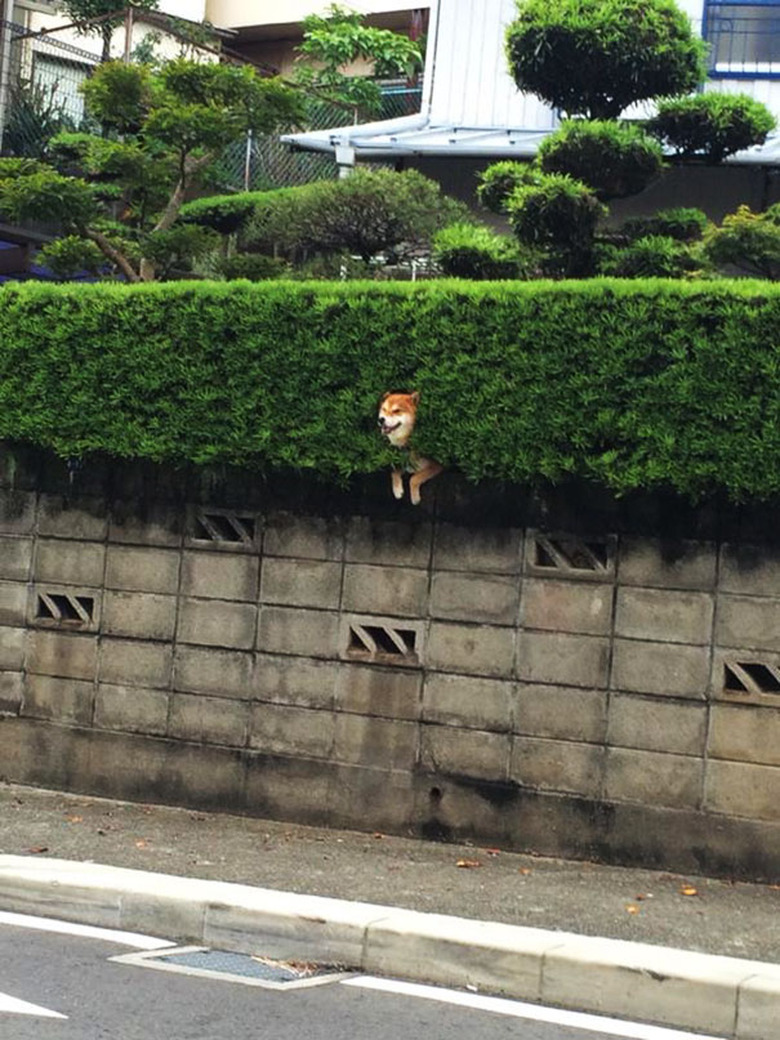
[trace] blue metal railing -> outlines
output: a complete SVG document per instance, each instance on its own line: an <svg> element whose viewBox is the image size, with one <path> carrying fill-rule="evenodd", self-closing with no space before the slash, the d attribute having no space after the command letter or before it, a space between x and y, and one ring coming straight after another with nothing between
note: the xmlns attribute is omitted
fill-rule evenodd
<svg viewBox="0 0 780 1040"><path fill-rule="evenodd" d="M752 5L711 3L706 6L703 28L703 35L710 45L709 66L709 76L754 79L780 76L780 4L756 4Z"/></svg>

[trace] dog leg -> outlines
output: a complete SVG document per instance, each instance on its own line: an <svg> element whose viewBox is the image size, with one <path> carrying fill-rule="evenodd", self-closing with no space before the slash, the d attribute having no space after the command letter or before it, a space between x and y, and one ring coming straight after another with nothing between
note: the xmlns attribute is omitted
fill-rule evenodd
<svg viewBox="0 0 780 1040"><path fill-rule="evenodd" d="M403 477L403 471L399 469L393 469L391 473L392 489L394 497L399 500L403 498L404 494Z"/></svg>
<svg viewBox="0 0 780 1040"><path fill-rule="evenodd" d="M441 464L428 460L427 459L425 465L411 476L409 484L410 488L410 500L413 505L417 505L421 502L419 486L441 473L444 468Z"/></svg>

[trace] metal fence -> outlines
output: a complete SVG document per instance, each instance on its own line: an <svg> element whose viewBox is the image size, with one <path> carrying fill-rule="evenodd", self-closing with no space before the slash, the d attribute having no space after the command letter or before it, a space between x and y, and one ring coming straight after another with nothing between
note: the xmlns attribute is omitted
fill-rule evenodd
<svg viewBox="0 0 780 1040"><path fill-rule="evenodd" d="M705 11L704 34L710 45L709 75L751 78L774 77L780 75L780 4L757 3L753 5L719 3L708 3Z"/></svg>

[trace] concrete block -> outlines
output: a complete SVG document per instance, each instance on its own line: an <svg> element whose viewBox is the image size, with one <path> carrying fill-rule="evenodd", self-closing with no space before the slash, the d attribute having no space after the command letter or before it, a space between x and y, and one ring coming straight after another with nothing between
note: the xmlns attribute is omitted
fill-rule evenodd
<svg viewBox="0 0 780 1040"><path fill-rule="evenodd" d="M206 649L178 644L176 648L174 688L179 691L194 693L204 693L239 699L251 699L254 691L253 681L254 665L252 653L244 651Z"/></svg>
<svg viewBox="0 0 780 1040"><path fill-rule="evenodd" d="M446 773L424 772L422 768L414 772L415 794L413 832L427 839L451 842L476 842L490 846L501 844L507 847L517 846L521 842L513 843L509 837L512 823L519 818L525 819L522 797L527 796L518 786L507 781L468 775L457 764L457 748L453 748L452 760L455 771L450 778ZM476 761L474 768L479 769L480 758L475 754Z"/></svg>
<svg viewBox="0 0 780 1040"><path fill-rule="evenodd" d="M722 700L737 704L752 704L777 709L780 689L780 653L767 650L727 649L716 647L713 656L710 696L713 700Z"/></svg>
<svg viewBox="0 0 780 1040"><path fill-rule="evenodd" d="M116 501L112 505L108 536L109 541L113 543L171 547L179 547L182 541L182 515L179 506L170 506L163 502L135 499L131 501Z"/></svg>
<svg viewBox="0 0 780 1040"><path fill-rule="evenodd" d="M420 712L420 691L422 683L421 672L409 670L398 670L354 663L344 663L338 666L335 688L335 707L340 711L396 719L418 719Z"/></svg>
<svg viewBox="0 0 780 1040"><path fill-rule="evenodd" d="M344 581L342 599L342 610L406 617L425 616L428 596L428 574L426 570L399 567L346 564L344 570Z"/></svg>
<svg viewBox="0 0 780 1040"><path fill-rule="evenodd" d="M519 679L529 682L601 688L606 686L609 657L609 640L599 637L548 632L537 632L521 631L518 637L517 674Z"/></svg>
<svg viewBox="0 0 780 1040"><path fill-rule="evenodd" d="M780 821L780 768L765 765L719 760L713 758L707 761L704 807L707 811L758 820Z"/></svg>
<svg viewBox="0 0 780 1040"><path fill-rule="evenodd" d="M293 819L299 822L314 825L328 825L330 817L329 800L333 777L338 767L327 761L327 755L307 758L289 757L270 758L261 752L247 760L245 808L248 813L262 818L288 820Z"/></svg>
<svg viewBox="0 0 780 1040"><path fill-rule="evenodd" d="M267 517L263 543L263 552L265 556L282 556L305 559L343 560L345 531L344 522L339 518L310 517L281 512L271 514Z"/></svg>
<svg viewBox="0 0 780 1040"><path fill-rule="evenodd" d="M342 566L341 562L265 557L262 564L260 595L261 603L329 609L338 609L341 590L341 572Z"/></svg>
<svg viewBox="0 0 780 1040"><path fill-rule="evenodd" d="M526 578L523 583L521 602L520 624L525 628L549 630L596 635L609 635L611 626L614 590L612 585L583 583L536 578Z"/></svg>
<svg viewBox="0 0 780 1040"><path fill-rule="evenodd" d="M165 690L153 689L103 683L99 683L95 698L94 724L97 728L158 735L165 734L167 727L169 693Z"/></svg>
<svg viewBox="0 0 780 1040"><path fill-rule="evenodd" d="M37 502L35 493L8 489L3 489L0 493L0 533L16 535L31 534L34 528Z"/></svg>
<svg viewBox="0 0 780 1040"><path fill-rule="evenodd" d="M543 578L554 578L581 581L610 582L614 581L617 538L613 535L585 535L529 529L526 533L524 556L526 574Z"/></svg>
<svg viewBox="0 0 780 1040"><path fill-rule="evenodd" d="M84 679L92 681L95 677L97 665L97 637L88 635L68 634L43 630L29 631L27 647L27 672L67 678Z"/></svg>
<svg viewBox="0 0 780 1040"><path fill-rule="evenodd" d="M603 690L523 683L517 683L514 717L514 731L522 735L598 743L604 740L606 729L607 693Z"/></svg>
<svg viewBox="0 0 780 1040"><path fill-rule="evenodd" d="M333 712L304 709L285 705L257 704L252 704L249 747L271 754L292 755L302 757L328 758L332 752L335 729Z"/></svg>
<svg viewBox="0 0 780 1040"><path fill-rule="evenodd" d="M186 525L184 543L185 547L202 551L244 555L257 553L262 537L262 520L252 509L235 509L195 504L187 506Z"/></svg>
<svg viewBox="0 0 780 1040"><path fill-rule="evenodd" d="M171 697L168 724L168 736L199 743L224 745L232 747L242 747L246 745L249 717L249 705L242 701L196 695L173 693Z"/></svg>
<svg viewBox="0 0 780 1040"><path fill-rule="evenodd" d="M417 759L418 745L418 726L413 722L376 718L368 716L338 713L335 718L335 731L332 755L335 761L381 769L400 770L411 772Z"/></svg>
<svg viewBox="0 0 780 1040"><path fill-rule="evenodd" d="M348 661L407 668L418 668L425 657L424 635L425 622L402 618L364 614L360 615L343 613L339 617L338 648L340 657Z"/></svg>
<svg viewBox="0 0 780 1040"><path fill-rule="evenodd" d="M441 571L432 575L430 611L432 617L500 625L515 625L517 621L519 597L519 581L515 576L475 574Z"/></svg>
<svg viewBox="0 0 780 1040"><path fill-rule="evenodd" d="M433 564L434 570L456 570L474 572L491 572L507 574L519 574L522 566L523 544L523 531L517 528L466 528L451 524L443 523L437 526L434 543Z"/></svg>
<svg viewBox="0 0 780 1040"><path fill-rule="evenodd" d="M240 649L251 649L254 644L257 622L257 609L254 604L205 599L181 598L176 638L180 642ZM222 562L223 557L214 557Z"/></svg>
<svg viewBox="0 0 780 1040"><path fill-rule="evenodd" d="M151 643L105 638L101 642L98 669L98 678L101 682L133 687L141 686L165 690L170 684L172 669L173 650L169 644Z"/></svg>
<svg viewBox="0 0 780 1040"><path fill-rule="evenodd" d="M107 550L105 588L132 591L141 591L174 595L178 592L180 555L177 551L157 548L109 545Z"/></svg>
<svg viewBox="0 0 780 1040"><path fill-rule="evenodd" d="M656 698L617 693L610 699L607 743L616 746L697 756L704 756L707 728L707 710L704 703L667 701Z"/></svg>
<svg viewBox="0 0 780 1040"><path fill-rule="evenodd" d="M747 649L764 649L779 652L780 648L780 599L761 598L721 594L718 600L718 608L715 632L715 643L720 646Z"/></svg>
<svg viewBox="0 0 780 1040"><path fill-rule="evenodd" d="M757 968L757 973L752 973L740 983L737 1004L737 1017L735 1037L739 1040L771 1040L777 1034L778 1008L780 1004L780 978L776 967L763 966L763 973L761 968Z"/></svg>
<svg viewBox="0 0 780 1040"><path fill-rule="evenodd" d="M339 652L338 638L339 620L337 613L291 608L263 606L260 611L257 646L259 650L274 653L283 653L314 657L337 657Z"/></svg>
<svg viewBox="0 0 780 1040"><path fill-rule="evenodd" d="M255 555L218 555L209 552L185 551L182 560L181 593L186 596L255 602L258 594L259 560Z"/></svg>
<svg viewBox="0 0 780 1040"><path fill-rule="evenodd" d="M687 591L641 588L618 588L617 597L615 631L618 636L648 640L701 645L710 643L712 638L714 600L710 594Z"/></svg>
<svg viewBox="0 0 780 1040"><path fill-rule="evenodd" d="M20 670L24 662L27 629L21 628L0 626L0 669L15 670Z"/></svg>
<svg viewBox="0 0 780 1040"><path fill-rule="evenodd" d="M780 588L780 549L769 544L759 545L751 545L740 543L731 544L725 543L721 548L721 557L719 579L719 587L720 591L751 595L776 597Z"/></svg>
<svg viewBox="0 0 780 1040"><path fill-rule="evenodd" d="M741 762L780 766L780 713L777 708L761 707L749 705L739 706L720 703L712 705L708 749L708 753L711 758L731 760Z"/></svg>
<svg viewBox="0 0 780 1040"><path fill-rule="evenodd" d="M376 520L368 517L352 517L348 523L345 557L348 562L382 565L394 565L427 569L430 563L432 534L432 527L429 523Z"/></svg>
<svg viewBox="0 0 780 1040"><path fill-rule="evenodd" d="M511 739L508 734L503 734L428 724L420 727L420 760L423 768L435 773L450 774L487 780L502 781L507 779L510 756Z"/></svg>
<svg viewBox="0 0 780 1040"><path fill-rule="evenodd" d="M115 592L107 591L104 595L102 628L106 634L144 639L169 641L173 638L176 622L176 614L177 602L176 597L137 592Z"/></svg>
<svg viewBox="0 0 780 1040"><path fill-rule="evenodd" d="M66 497L61 495L42 493L39 499L37 526L39 536L56 537L89 541L105 541L108 529L108 520L106 504L104 498L90 497Z"/></svg>
<svg viewBox="0 0 780 1040"><path fill-rule="evenodd" d="M144 935L163 934L171 941L177 941L183 945L188 942L202 942L204 923L207 907L201 902L193 902L192 896L184 894L180 888L178 894L172 891L162 894L127 892L122 893L121 906L121 928Z"/></svg>
<svg viewBox="0 0 780 1040"><path fill-rule="evenodd" d="M19 582L0 581L0 626L20 626L25 624L27 613L28 591L27 585Z"/></svg>
<svg viewBox="0 0 780 1040"><path fill-rule="evenodd" d="M514 697L514 684L508 681L435 673L426 676L423 694L422 715L423 721L505 733L511 729Z"/></svg>
<svg viewBox="0 0 780 1040"><path fill-rule="evenodd" d="M434 670L508 678L512 678L515 647L515 633L512 629L483 625L471 625L434 621L430 625L427 647L424 660L427 666Z"/></svg>
<svg viewBox="0 0 780 1040"><path fill-rule="evenodd" d="M656 539L626 536L621 539L618 566L618 580L621 585L701 590L714 589L716 578L717 550L714 543L680 539Z"/></svg>
<svg viewBox="0 0 780 1040"><path fill-rule="evenodd" d="M22 672L6 671L0 671L0 716L11 715L17 715L22 704L24 687L24 676Z"/></svg>
<svg viewBox="0 0 780 1040"><path fill-rule="evenodd" d="M510 765L510 778L523 786L537 789L576 793L587 797L598 798L602 791L605 749L599 745L526 737L515 736L513 740Z"/></svg>
<svg viewBox="0 0 780 1040"><path fill-rule="evenodd" d="M29 579L31 571L33 539L27 537L2 535L0 539L0 579L25 582Z"/></svg>
<svg viewBox="0 0 780 1040"><path fill-rule="evenodd" d="M608 800L641 802L646 805L656 805L674 808L699 808L701 804L704 762L699 758L619 748L608 748L606 761L605 796Z"/></svg>
<svg viewBox="0 0 780 1040"><path fill-rule="evenodd" d="M540 1000L542 967L546 953L561 943L564 935L523 927L399 910L368 925L364 971L392 976L401 975L423 982L463 988L534 1001Z"/></svg>
<svg viewBox="0 0 780 1040"><path fill-rule="evenodd" d="M102 589L70 585L57 585L49 582L39 584L30 589L30 593L27 599L27 616L29 626L65 631L96 632L100 629L102 607Z"/></svg>
<svg viewBox="0 0 780 1040"><path fill-rule="evenodd" d="M329 826L363 830L368 832L399 833L407 832L413 814L414 782L412 775L408 772L341 764L334 767L329 790Z"/></svg>
<svg viewBox="0 0 780 1040"><path fill-rule="evenodd" d="M46 539L38 539L34 558L33 573L36 580L41 583L51 582L84 586L101 587L104 579L105 545L101 543Z"/></svg>
<svg viewBox="0 0 780 1040"><path fill-rule="evenodd" d="M731 1037L734 1028L737 984L750 970L746 961L616 940L585 937L564 938L561 944L547 953L545 957L541 998L544 1002L596 1012L644 1020Z"/></svg>
<svg viewBox="0 0 780 1040"><path fill-rule="evenodd" d="M267 654L257 654L254 685L254 696L260 700L311 708L332 708L337 677L340 666L330 661Z"/></svg>
<svg viewBox="0 0 780 1040"><path fill-rule="evenodd" d="M29 674L26 679L23 704L21 714L25 716L74 723L87 726L92 722L94 698L94 683L64 678Z"/></svg>
<svg viewBox="0 0 780 1040"><path fill-rule="evenodd" d="M704 647L621 639L614 639L611 688L634 692L641 692L655 695L699 699L704 699L709 683L710 668L709 649Z"/></svg>

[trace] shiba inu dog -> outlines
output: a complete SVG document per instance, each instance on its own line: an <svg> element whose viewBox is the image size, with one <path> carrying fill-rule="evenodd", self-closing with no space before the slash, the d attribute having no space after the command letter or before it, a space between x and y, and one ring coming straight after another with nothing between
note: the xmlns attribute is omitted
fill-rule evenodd
<svg viewBox="0 0 780 1040"><path fill-rule="evenodd" d="M420 501L420 486L443 471L443 466L436 462L418 455L408 447L408 442L414 428L420 393L400 393L388 392L383 397L379 405L378 425L382 434L392 446L409 452L408 463L404 468L393 468L391 475L393 493L396 499L402 499L404 494L403 471L410 472L409 489L411 503L416 506Z"/></svg>

